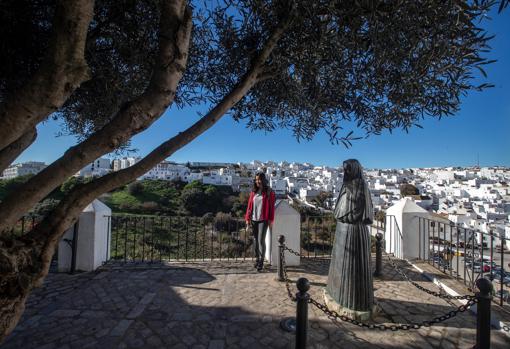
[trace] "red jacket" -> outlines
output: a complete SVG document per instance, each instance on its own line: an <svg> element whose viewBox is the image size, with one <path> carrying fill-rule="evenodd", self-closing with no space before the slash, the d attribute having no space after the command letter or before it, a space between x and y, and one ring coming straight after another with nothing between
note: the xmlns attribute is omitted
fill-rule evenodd
<svg viewBox="0 0 510 349"><path fill-rule="evenodd" d="M269 195L265 192L262 193L262 208L260 220L266 220L270 222L274 222L275 200L275 196L274 191L270 190ZM255 192L251 191L245 216L245 221L252 221L253 204L253 200Z"/></svg>

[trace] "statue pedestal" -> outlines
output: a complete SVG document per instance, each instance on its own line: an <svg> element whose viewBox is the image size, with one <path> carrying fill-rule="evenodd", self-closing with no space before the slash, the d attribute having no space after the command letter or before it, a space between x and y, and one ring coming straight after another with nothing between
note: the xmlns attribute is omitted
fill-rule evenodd
<svg viewBox="0 0 510 349"><path fill-rule="evenodd" d="M344 315L352 319L359 321L369 321L374 319L378 315L380 311L380 307L375 304L373 305L371 310L367 311L359 311L346 308L337 303L328 293L325 288L323 294L325 303L328 308L332 311L334 311L340 315Z"/></svg>

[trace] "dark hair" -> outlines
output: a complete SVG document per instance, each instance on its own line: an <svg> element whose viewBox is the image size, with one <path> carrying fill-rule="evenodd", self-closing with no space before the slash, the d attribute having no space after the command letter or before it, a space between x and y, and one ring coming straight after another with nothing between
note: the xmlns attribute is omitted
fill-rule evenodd
<svg viewBox="0 0 510 349"><path fill-rule="evenodd" d="M270 189L268 182L264 173L262 172L258 172L257 174L256 172L255 178L253 181L253 185L252 190L253 192L257 192L258 190L258 188L256 184L256 179L258 176L261 180L262 184L262 191L268 193Z"/></svg>

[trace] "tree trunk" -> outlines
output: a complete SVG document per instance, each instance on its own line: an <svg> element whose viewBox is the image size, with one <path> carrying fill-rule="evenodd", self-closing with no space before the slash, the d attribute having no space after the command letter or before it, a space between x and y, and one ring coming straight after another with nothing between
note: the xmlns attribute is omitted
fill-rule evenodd
<svg viewBox="0 0 510 349"><path fill-rule="evenodd" d="M29 243L18 242L21 246L29 245L28 249L15 251L0 244L0 275L2 279L0 290L0 342L12 331L19 320L24 310L24 305L29 293L35 286L43 281L48 272L52 257L57 245L65 231L77 220L83 209L99 195L129 182L146 172L156 164L198 136L217 122L225 112L241 98L256 82L256 73L250 76L241 87L236 88L232 94L210 113L186 131L164 143L135 165L123 170L104 176L84 185L79 186L71 191L49 215L30 232L22 238Z"/></svg>
<svg viewBox="0 0 510 349"><path fill-rule="evenodd" d="M5 272L0 269L1 276L6 275L13 280L10 284L15 290L8 294L6 289L0 289L2 297L0 301L0 315L5 321L0 322L0 341L11 332L20 318L24 308L25 301L30 290L43 280L48 272L50 263L56 247L63 234L78 218L83 209L99 195L129 182L143 174L170 155L193 140L211 127L255 85L263 71L262 67L290 22L290 18L279 25L270 36L262 50L252 62L252 66L237 86L215 107L205 116L193 125L183 132L163 143L135 165L99 178L75 188L66 196L52 212L30 232L22 238L26 247L23 253L10 251L0 244L0 265L6 265ZM9 267L10 263L4 263L5 256L20 256L36 256L35 258L23 257L22 260L31 262L24 265L31 265L30 273L25 276L14 271L14 267ZM16 297L5 297L11 293Z"/></svg>
<svg viewBox="0 0 510 349"><path fill-rule="evenodd" d="M34 142L37 136L36 128L32 128L34 129L30 130L8 146L2 150L0 150L0 173L4 170L27 148Z"/></svg>
<svg viewBox="0 0 510 349"><path fill-rule="evenodd" d="M291 17L289 16L273 30L262 49L253 60L251 66L241 80L231 92L207 114L189 128L163 143L134 165L122 170L105 175L81 186L67 195L54 211L64 210L62 217L69 219L68 211L79 207L83 208L100 195L132 181L147 172L164 159L172 155L176 151L192 141L215 124L257 83L260 75L264 72L263 66L282 35L290 23ZM44 228L44 224L39 225L37 231L42 232L54 231L57 235L60 229L53 225L60 224L58 220L59 215L53 213L42 222L53 221L48 227ZM35 235L30 237L36 241L42 237Z"/></svg>
<svg viewBox="0 0 510 349"><path fill-rule="evenodd" d="M89 70L84 55L84 51L88 27L93 17L94 0L69 1L62 0L57 2L53 26L53 31L47 53L43 60L39 69L30 81L15 94L0 105L0 121L2 125L0 129L0 150L10 145L63 105L66 100L81 83L89 78Z"/></svg>
<svg viewBox="0 0 510 349"><path fill-rule="evenodd" d="M0 343L12 331L23 313L25 306L25 302L28 297L30 290L41 282L47 273L42 270L43 266L38 257L41 249L29 240L25 240L13 238L1 238L0 243Z"/></svg>
<svg viewBox="0 0 510 349"><path fill-rule="evenodd" d="M120 110L113 120L81 143L67 150L62 157L58 159L21 186L16 192L9 195L0 204L0 234L9 231L19 218L34 205L45 197L69 177L102 155L113 151L136 134L143 131L159 118L174 100L176 88L183 74L187 62L192 23L190 7L185 7L186 0L161 1L160 34L160 44L158 57L149 86L143 94Z"/></svg>

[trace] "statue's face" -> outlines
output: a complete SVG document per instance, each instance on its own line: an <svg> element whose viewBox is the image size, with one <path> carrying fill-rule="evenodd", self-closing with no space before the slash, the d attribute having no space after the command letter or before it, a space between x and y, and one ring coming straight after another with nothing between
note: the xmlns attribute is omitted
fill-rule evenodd
<svg viewBox="0 0 510 349"><path fill-rule="evenodd" d="M344 174L344 178L351 178L352 174L352 170L350 165L348 163L344 162L343 164Z"/></svg>

